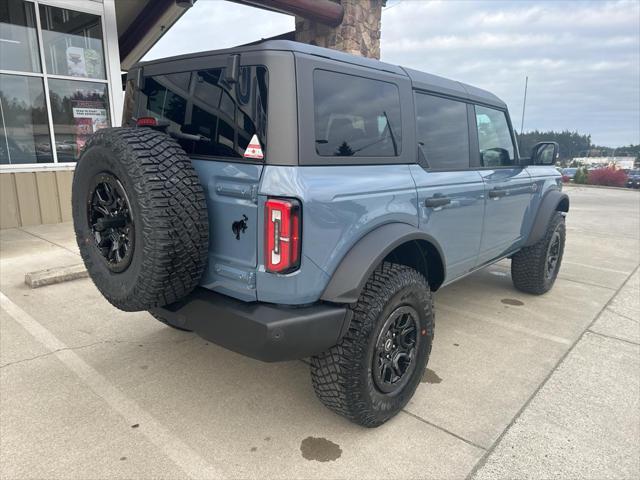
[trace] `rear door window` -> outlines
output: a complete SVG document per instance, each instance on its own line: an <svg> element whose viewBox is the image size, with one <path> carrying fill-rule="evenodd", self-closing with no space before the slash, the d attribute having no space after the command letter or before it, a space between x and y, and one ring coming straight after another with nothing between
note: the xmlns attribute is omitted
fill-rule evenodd
<svg viewBox="0 0 640 480"><path fill-rule="evenodd" d="M462 102L425 94L415 93L416 111L416 123L417 141L427 161L429 168L440 170L457 170L469 168L469 138L467 116L467 105Z"/></svg>
<svg viewBox="0 0 640 480"><path fill-rule="evenodd" d="M256 135L265 156L266 148L267 103L268 73L264 66L241 66L238 82L230 83L225 80L224 68L217 68L188 72L146 77L142 93L144 97L142 111L139 116L150 116L169 123L169 131L179 132L191 135L200 136L200 140L180 139L177 140L189 155L241 158L254 135Z"/></svg>
<svg viewBox="0 0 640 480"><path fill-rule="evenodd" d="M314 107L316 152L321 156L387 157L398 156L401 151L402 140L399 90L395 84L351 75L317 69L314 73Z"/></svg>

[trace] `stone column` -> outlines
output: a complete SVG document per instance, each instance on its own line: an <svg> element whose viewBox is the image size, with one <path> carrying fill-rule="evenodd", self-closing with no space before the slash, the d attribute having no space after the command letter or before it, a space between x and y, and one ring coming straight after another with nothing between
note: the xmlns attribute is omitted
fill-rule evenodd
<svg viewBox="0 0 640 480"><path fill-rule="evenodd" d="M296 41L302 42L343 51L349 53L377 59L380 57L380 44L381 12L386 0L335 0L342 4L344 11L344 18L342 23L336 27L332 27L300 17L296 17Z"/></svg>

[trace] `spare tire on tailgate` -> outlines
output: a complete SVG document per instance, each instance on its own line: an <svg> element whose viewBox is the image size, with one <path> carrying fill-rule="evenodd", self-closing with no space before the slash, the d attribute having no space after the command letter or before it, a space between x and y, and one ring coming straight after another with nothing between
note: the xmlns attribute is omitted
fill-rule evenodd
<svg viewBox="0 0 640 480"><path fill-rule="evenodd" d="M76 166L72 190L72 206L75 232L80 252L92 280L108 301L118 308L127 311L141 311L175 302L192 291L198 283L206 266L208 247L208 217L204 191L189 158L176 142L164 133L147 128L112 128L97 131L86 144Z"/></svg>

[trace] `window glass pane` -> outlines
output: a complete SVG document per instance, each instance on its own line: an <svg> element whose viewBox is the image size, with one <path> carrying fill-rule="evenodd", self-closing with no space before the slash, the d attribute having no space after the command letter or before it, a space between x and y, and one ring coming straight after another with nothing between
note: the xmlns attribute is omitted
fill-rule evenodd
<svg viewBox="0 0 640 480"><path fill-rule="evenodd" d="M228 84L224 79L224 68L216 68L194 72L193 94L189 95L189 82L185 81L183 73L163 75L146 78L142 92L146 97L146 111L141 111L140 116L153 116L160 120L169 121L169 130L201 136L201 141L181 139L177 140L188 154L241 158L253 136L257 135L264 155L266 151L267 72L266 68L243 66L240 70L240 79L235 85Z"/></svg>
<svg viewBox="0 0 640 480"><path fill-rule="evenodd" d="M0 74L0 128L0 164L48 163L53 161L43 82L41 78L12 75Z"/></svg>
<svg viewBox="0 0 640 480"><path fill-rule="evenodd" d="M475 106L479 145L482 165L487 167L506 166L514 165L514 148L505 114L501 111L481 106Z"/></svg>
<svg viewBox="0 0 640 480"><path fill-rule="evenodd" d="M0 69L30 72L41 72L38 50L36 28L35 11L33 3L20 0L1 0L0 5Z"/></svg>
<svg viewBox="0 0 640 480"><path fill-rule="evenodd" d="M448 99L422 94L415 94L417 115L416 119L417 139L422 149L430 168L437 169L458 169L469 168L469 144L467 120L467 108L465 103Z"/></svg>
<svg viewBox="0 0 640 480"><path fill-rule="evenodd" d="M186 110L186 98L189 93L180 88L178 81L180 77L176 75L165 75L156 77L146 78L144 86L144 92L147 96L147 114L153 113L156 118L172 122L179 126L184 122Z"/></svg>
<svg viewBox="0 0 640 480"><path fill-rule="evenodd" d="M108 94L106 84L66 80L48 79L56 147L59 162L71 162L77 160L79 153L91 134L99 129L110 126Z"/></svg>
<svg viewBox="0 0 640 480"><path fill-rule="evenodd" d="M399 91L395 84L322 70L316 70L314 74L315 130L316 152L322 156L397 156L401 149L401 125Z"/></svg>
<svg viewBox="0 0 640 480"><path fill-rule="evenodd" d="M101 79L106 79L102 29L99 16L86 13L43 5L40 5L40 15L47 71L50 74Z"/></svg>

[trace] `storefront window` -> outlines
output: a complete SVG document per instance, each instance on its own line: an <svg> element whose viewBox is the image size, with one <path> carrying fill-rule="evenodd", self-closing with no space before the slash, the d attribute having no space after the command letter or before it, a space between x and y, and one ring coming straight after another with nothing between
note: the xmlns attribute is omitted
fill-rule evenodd
<svg viewBox="0 0 640 480"><path fill-rule="evenodd" d="M0 5L0 69L27 72L41 72L38 50L38 45L36 29L35 9L33 3L20 0L1 0Z"/></svg>
<svg viewBox="0 0 640 480"><path fill-rule="evenodd" d="M75 162L89 137L98 129L111 126L109 88L102 17L96 14L103 10L91 2L76 2L79 7L96 13L87 13L49 5L37 0L0 0L0 72L0 124L0 165L51 163L56 162ZM66 5L76 4L67 0Z"/></svg>
<svg viewBox="0 0 640 480"><path fill-rule="evenodd" d="M49 87L53 124L58 162L72 162L77 160L79 153L91 134L99 129L110 126L108 93L107 92L107 84L67 80L49 79Z"/></svg>
<svg viewBox="0 0 640 480"><path fill-rule="evenodd" d="M45 54L47 73L57 75L91 78L96 79L106 79L102 30L100 17L96 15L43 5L40 5L40 16Z"/></svg>
<svg viewBox="0 0 640 480"><path fill-rule="evenodd" d="M45 163L53 161L43 82L42 78L0 74L0 164L14 164Z"/></svg>

